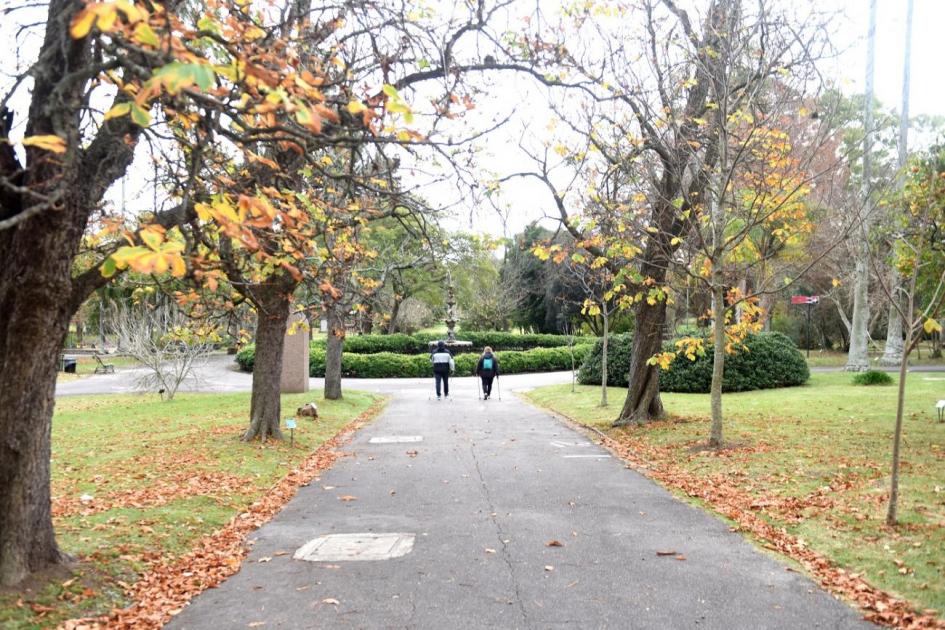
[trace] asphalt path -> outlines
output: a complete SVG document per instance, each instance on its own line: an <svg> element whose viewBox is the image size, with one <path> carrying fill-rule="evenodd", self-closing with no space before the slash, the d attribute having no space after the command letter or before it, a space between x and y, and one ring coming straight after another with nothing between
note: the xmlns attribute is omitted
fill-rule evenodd
<svg viewBox="0 0 945 630"><path fill-rule="evenodd" d="M390 404L377 420L360 431L345 449L348 454L300 493L270 522L251 536L252 550L240 571L221 585L198 596L167 626L173 629L294 628L869 628L856 612L777 559L757 549L717 518L677 499L556 418L517 399L511 391L537 381L502 376L502 400L478 401L475 385L467 379L453 383L453 400L433 400L430 380L397 381ZM327 534L386 534L412 536L413 548L393 559L309 561L292 557L308 541ZM422 439L407 443L370 443L372 438Z"/></svg>

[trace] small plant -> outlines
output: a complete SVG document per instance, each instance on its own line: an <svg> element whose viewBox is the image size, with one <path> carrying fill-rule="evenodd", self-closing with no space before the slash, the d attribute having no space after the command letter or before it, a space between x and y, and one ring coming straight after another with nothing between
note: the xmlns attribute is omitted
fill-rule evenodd
<svg viewBox="0 0 945 630"><path fill-rule="evenodd" d="M893 379L888 373L876 370L869 370L856 374L853 378L853 383L857 385L871 386L874 385L888 385L893 383Z"/></svg>

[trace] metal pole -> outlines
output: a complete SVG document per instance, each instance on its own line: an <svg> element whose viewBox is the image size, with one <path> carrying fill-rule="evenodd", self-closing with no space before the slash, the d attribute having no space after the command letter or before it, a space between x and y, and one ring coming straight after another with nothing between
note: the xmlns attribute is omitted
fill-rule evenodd
<svg viewBox="0 0 945 630"><path fill-rule="evenodd" d="M811 334L811 313L812 303L808 300L807 307L807 341L806 345L807 347L807 351L806 355L809 360L810 356Z"/></svg>

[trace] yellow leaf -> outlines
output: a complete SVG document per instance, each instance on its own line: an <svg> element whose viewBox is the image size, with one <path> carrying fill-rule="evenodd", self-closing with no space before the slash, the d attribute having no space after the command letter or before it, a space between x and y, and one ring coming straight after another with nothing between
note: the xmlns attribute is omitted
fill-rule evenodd
<svg viewBox="0 0 945 630"><path fill-rule="evenodd" d="M38 135L24 138L22 142L23 146L32 146L59 154L64 153L67 149L66 141L58 136L54 135Z"/></svg>
<svg viewBox="0 0 945 630"><path fill-rule="evenodd" d="M359 101L353 100L348 103L346 108L348 112L354 115L361 113L367 109L365 105Z"/></svg>
<svg viewBox="0 0 945 630"><path fill-rule="evenodd" d="M934 332L942 332L942 328L941 324L934 319L928 318L925 322L923 326L924 329L927 334L931 334Z"/></svg>
<svg viewBox="0 0 945 630"><path fill-rule="evenodd" d="M145 22L140 22L135 28L134 34L137 41L144 44L157 48L160 44L160 39L153 29Z"/></svg>
<svg viewBox="0 0 945 630"><path fill-rule="evenodd" d="M91 5L85 7L74 16L71 22L70 29L70 34L73 38L78 39L82 38L88 35L96 20L97 16Z"/></svg>
<svg viewBox="0 0 945 630"><path fill-rule="evenodd" d="M104 116L105 121L126 115L130 112L131 104L132 103L126 102L115 105L106 112Z"/></svg>

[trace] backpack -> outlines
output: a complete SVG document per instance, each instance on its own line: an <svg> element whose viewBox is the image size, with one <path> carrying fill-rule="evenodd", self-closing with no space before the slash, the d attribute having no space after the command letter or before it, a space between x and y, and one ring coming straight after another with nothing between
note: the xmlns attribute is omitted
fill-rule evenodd
<svg viewBox="0 0 945 630"><path fill-rule="evenodd" d="M483 364L482 369L485 371L493 371L493 357L483 358Z"/></svg>

